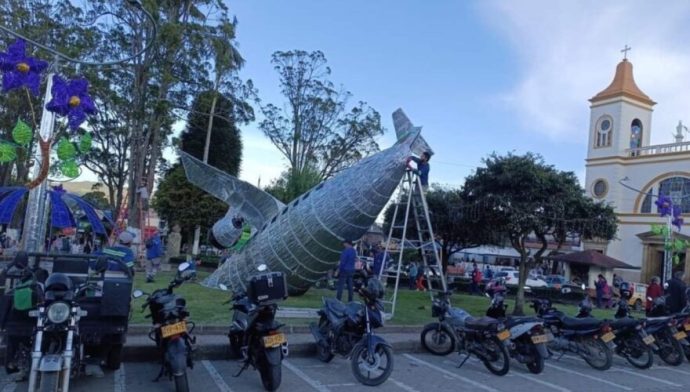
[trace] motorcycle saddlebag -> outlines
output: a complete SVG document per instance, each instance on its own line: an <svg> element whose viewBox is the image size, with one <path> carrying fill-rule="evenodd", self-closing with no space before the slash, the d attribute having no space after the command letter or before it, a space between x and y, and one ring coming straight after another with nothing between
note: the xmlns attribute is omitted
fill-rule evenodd
<svg viewBox="0 0 690 392"><path fill-rule="evenodd" d="M132 286L132 282L127 279L112 279L110 280L106 280L103 285L103 296L101 300L101 316L129 316Z"/></svg>
<svg viewBox="0 0 690 392"><path fill-rule="evenodd" d="M269 272L250 277L247 286L247 297L253 302L262 305L272 304L285 299L288 297L288 292L286 276L281 272Z"/></svg>

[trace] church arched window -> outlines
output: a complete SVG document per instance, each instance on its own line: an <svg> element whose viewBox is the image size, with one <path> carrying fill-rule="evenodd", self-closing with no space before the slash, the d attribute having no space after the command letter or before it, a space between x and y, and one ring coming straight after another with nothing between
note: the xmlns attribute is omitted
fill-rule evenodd
<svg viewBox="0 0 690 392"><path fill-rule="evenodd" d="M640 213L656 213L656 208L653 203L656 199L659 193L670 196L675 205L680 205L683 214L690 213L690 178L682 177L672 177L663 180L658 183L658 188L652 187L648 191L643 200L640 209ZM656 188L659 192L654 192Z"/></svg>
<svg viewBox="0 0 690 392"><path fill-rule="evenodd" d="M642 134L643 130L641 121L638 119L634 119L631 124L630 133L630 149L633 150L640 148L642 143ZM631 156L635 156L639 154L639 151L631 151Z"/></svg>
<svg viewBox="0 0 690 392"><path fill-rule="evenodd" d="M597 121L595 130L596 134L595 143L595 147L607 147L611 145L612 136L613 128L613 119L609 116L603 116Z"/></svg>

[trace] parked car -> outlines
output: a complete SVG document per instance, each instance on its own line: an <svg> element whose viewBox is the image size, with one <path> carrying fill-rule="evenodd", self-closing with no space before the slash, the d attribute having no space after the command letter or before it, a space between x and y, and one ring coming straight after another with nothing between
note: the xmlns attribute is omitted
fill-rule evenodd
<svg viewBox="0 0 690 392"><path fill-rule="evenodd" d="M508 285L517 285L519 277L519 271L499 271L494 275L494 279L501 278L505 279L505 283ZM528 287L546 287L547 283L543 280L527 277L525 284Z"/></svg>
<svg viewBox="0 0 690 392"><path fill-rule="evenodd" d="M647 284L630 282L631 289L632 295L628 301L628 305L633 307L635 311L640 311L644 310L646 297L646 293L648 285Z"/></svg>

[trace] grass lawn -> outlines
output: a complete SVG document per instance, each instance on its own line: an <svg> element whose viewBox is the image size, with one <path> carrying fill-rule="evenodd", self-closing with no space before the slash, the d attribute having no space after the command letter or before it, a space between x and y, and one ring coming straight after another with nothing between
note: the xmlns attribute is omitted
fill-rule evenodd
<svg viewBox="0 0 690 392"><path fill-rule="evenodd" d="M229 308L230 304L222 304L230 298L229 293L204 287L199 284L209 273L199 272L198 282L187 282L174 291L186 299L188 308L191 314L191 319L199 324L212 325L229 325L231 314ZM386 324L391 325L423 325L432 321L430 297L428 293L413 291L403 288L399 290L395 317ZM335 291L326 289L312 289L304 295L299 297L291 297L284 301L280 306L302 308L320 308L322 304L322 297L335 297ZM465 294L456 293L451 298L453 306L461 308L476 316L480 316L484 314L489 305L489 298L482 296L472 296ZM136 274L134 288L149 293L156 289L166 287L175 274L171 273L159 273L154 283L145 283L145 274ZM145 312L141 313L141 306L143 298L133 300L133 306L132 324L149 324L151 319L144 319ZM610 309L594 309L593 315L598 318L613 318L614 310ZM572 305L554 304L557 309L574 316L577 312L577 307ZM282 321L292 325L305 325L313 320L307 319L287 319ZM513 309L514 300L509 298L505 301L509 306L508 313ZM532 308L526 308L525 312L529 315L533 314Z"/></svg>

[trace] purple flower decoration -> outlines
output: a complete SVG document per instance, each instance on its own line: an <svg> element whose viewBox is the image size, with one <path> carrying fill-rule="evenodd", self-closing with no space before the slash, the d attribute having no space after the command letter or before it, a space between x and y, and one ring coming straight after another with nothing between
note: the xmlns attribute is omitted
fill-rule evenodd
<svg viewBox="0 0 690 392"><path fill-rule="evenodd" d="M66 191L61 183L57 185L51 186L51 187L53 191L54 192L61 195L65 193L66 193Z"/></svg>
<svg viewBox="0 0 690 392"><path fill-rule="evenodd" d="M668 216L672 214L673 203L670 197L660 193L655 203L657 207L657 212L663 217Z"/></svg>
<svg viewBox="0 0 690 392"><path fill-rule="evenodd" d="M26 55L26 44L24 40L18 39L8 47L7 53L0 53L0 68L3 72L3 90L5 92L26 86L33 95L39 95L40 77L40 73L48 67L48 63Z"/></svg>
<svg viewBox="0 0 690 392"><path fill-rule="evenodd" d="M54 112L60 116L67 116L69 128L74 131L86 120L87 114L96 114L96 109L92 99L88 94L88 82L84 79L76 79L68 82L56 74L53 79L52 94L52 100L45 106L48 110Z"/></svg>

